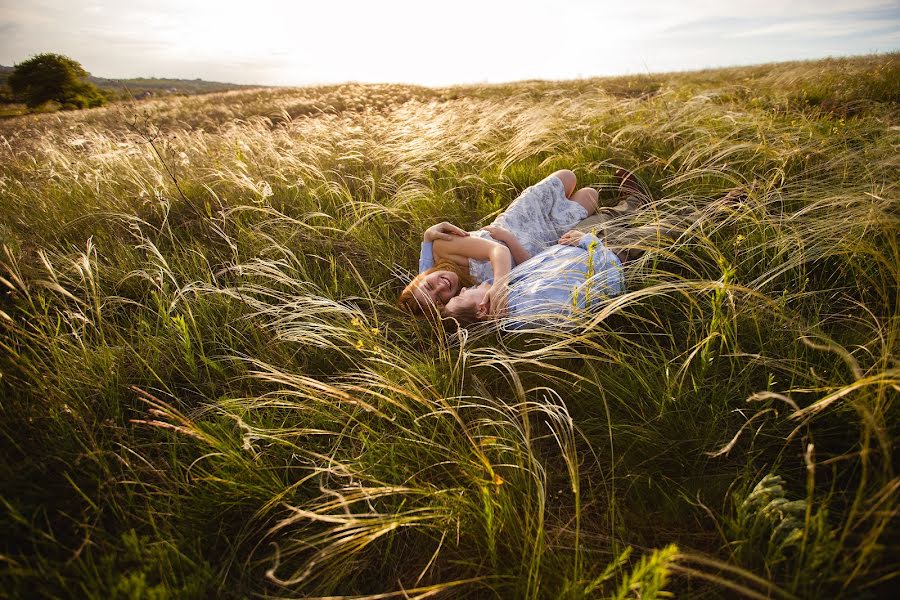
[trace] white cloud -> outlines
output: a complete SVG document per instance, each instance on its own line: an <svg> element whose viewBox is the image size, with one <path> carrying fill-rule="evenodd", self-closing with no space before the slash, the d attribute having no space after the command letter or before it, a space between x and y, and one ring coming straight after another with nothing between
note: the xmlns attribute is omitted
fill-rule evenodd
<svg viewBox="0 0 900 600"><path fill-rule="evenodd" d="M867 34L888 29L900 32L900 19L894 19L875 22L868 20L839 20L812 19L808 20L800 20L782 23L777 23L754 29L734 33L734 37L756 37L778 35L794 35L798 36L835 37Z"/></svg>
<svg viewBox="0 0 900 600"><path fill-rule="evenodd" d="M101 76L122 77L154 75L275 84L348 81L401 81L431 84L535 78L557 78L692 68L721 64L744 63L839 53L867 53L873 40L887 40L887 50L897 47L898 41L883 29L885 19L896 28L900 15L896 1L856 0L851 7L837 0L771 0L725 2L706 0L627 2L572 0L553 5L535 0L506 1L466 0L447 2L345 0L335 3L258 0L251 3L222 0L136 0L120 4L97 1L36 0L26 4L0 0L0 64L11 64L41 51L63 52L80 61L90 71ZM882 30L873 29L876 20L865 17L880 10ZM766 37L765 49L758 46L759 36Z"/></svg>

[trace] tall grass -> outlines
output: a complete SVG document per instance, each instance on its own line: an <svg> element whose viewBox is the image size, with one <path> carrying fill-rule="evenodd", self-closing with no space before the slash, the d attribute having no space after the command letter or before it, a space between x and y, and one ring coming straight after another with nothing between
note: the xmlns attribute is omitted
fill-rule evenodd
<svg viewBox="0 0 900 600"><path fill-rule="evenodd" d="M244 91L0 122L0 286L0 449L0 587L12 597L367 597L628 598L632 597L875 598L896 584L896 487L893 458L897 419L900 250L898 243L898 60L892 55L626 78L435 89L353 85L295 90ZM673 239L651 240L643 257L626 267L627 294L599 302L569 330L538 330L510 336L487 326L445 333L407 318L392 303L411 273L422 229L439 219L475 228L548 173L567 166L611 202L614 167L635 169L652 201L638 217L642 223L690 206L699 216ZM735 189L739 202L720 200Z"/></svg>

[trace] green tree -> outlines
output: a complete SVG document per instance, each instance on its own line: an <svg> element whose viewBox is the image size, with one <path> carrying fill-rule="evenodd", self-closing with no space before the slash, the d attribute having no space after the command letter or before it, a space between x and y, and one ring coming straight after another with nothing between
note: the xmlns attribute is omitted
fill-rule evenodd
<svg viewBox="0 0 900 600"><path fill-rule="evenodd" d="M15 96L26 103L29 108L34 108L49 101L58 102L64 108L84 108L103 105L106 100L98 88L84 80L89 74L77 61L63 55L51 53L42 53L16 65L8 81L8 85Z"/></svg>

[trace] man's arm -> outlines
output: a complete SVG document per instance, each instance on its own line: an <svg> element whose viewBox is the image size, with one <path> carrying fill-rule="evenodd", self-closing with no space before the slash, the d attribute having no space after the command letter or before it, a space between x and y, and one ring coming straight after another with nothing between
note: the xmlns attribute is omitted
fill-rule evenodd
<svg viewBox="0 0 900 600"><path fill-rule="evenodd" d="M433 243L423 241L420 249L419 266L419 274L434 266L433 249Z"/></svg>
<svg viewBox="0 0 900 600"><path fill-rule="evenodd" d="M592 233L585 233L580 239L577 244L582 249L590 251L591 249L591 245L594 245L594 247L603 247L602 241L598 237Z"/></svg>

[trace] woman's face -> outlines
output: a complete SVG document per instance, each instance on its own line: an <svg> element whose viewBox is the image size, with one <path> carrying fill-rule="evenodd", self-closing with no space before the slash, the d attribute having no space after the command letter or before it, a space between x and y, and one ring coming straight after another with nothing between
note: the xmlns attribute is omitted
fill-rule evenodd
<svg viewBox="0 0 900 600"><path fill-rule="evenodd" d="M435 271L424 277L417 287L413 292L413 296L420 305L425 306L429 304L443 306L459 293L461 287L458 275L451 271Z"/></svg>

